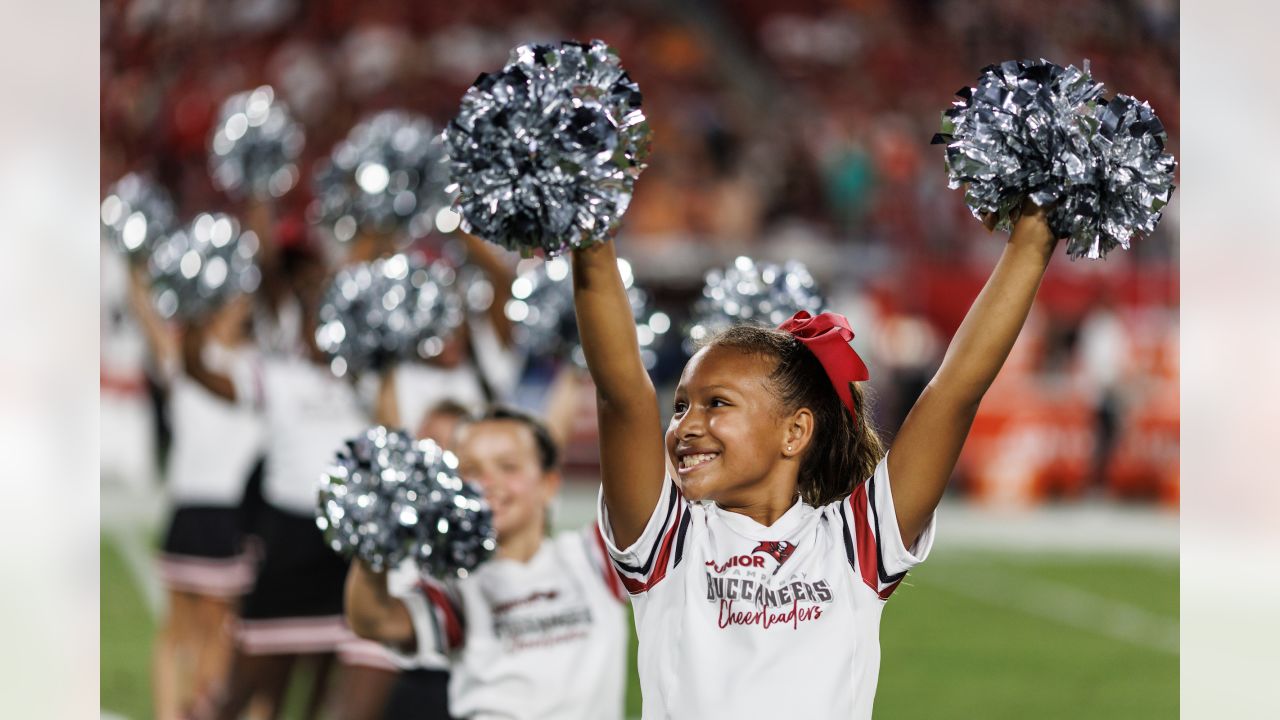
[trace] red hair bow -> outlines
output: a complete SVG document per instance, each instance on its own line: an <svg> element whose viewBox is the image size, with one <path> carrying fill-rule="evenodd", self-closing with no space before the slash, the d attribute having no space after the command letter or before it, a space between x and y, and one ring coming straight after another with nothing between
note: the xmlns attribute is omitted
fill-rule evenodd
<svg viewBox="0 0 1280 720"><path fill-rule="evenodd" d="M857 415L849 382L869 380L869 373L866 365L850 344L854 335L845 316L825 311L815 317L803 309L776 329L790 334L802 343L819 359L830 381L855 420Z"/></svg>

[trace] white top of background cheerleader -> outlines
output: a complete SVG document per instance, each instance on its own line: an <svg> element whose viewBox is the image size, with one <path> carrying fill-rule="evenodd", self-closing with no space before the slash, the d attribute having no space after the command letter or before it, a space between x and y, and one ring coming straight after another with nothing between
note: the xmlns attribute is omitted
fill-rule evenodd
<svg viewBox="0 0 1280 720"><path fill-rule="evenodd" d="M632 599L639 638L638 665L646 720L669 718L871 718L880 662L879 625L884 604L908 570L927 558L935 536L933 517L912 548L905 548L897 528L886 463L882 458L872 478L858 486L848 498L817 508L798 502L769 528L714 504L687 502L669 477L643 535L628 549L614 547L602 493L600 503L601 528L610 554Z"/></svg>
<svg viewBox="0 0 1280 720"><path fill-rule="evenodd" d="M441 654L448 654L452 662L449 694L451 715L476 719L500 718L621 720L624 702L627 634L623 589L606 556L603 540L594 525L547 538L527 564L500 558L486 562L464 579L443 583L424 579L419 592L400 597L411 614L417 640L417 657L401 659L406 666L429 665Z"/></svg>
<svg viewBox="0 0 1280 720"><path fill-rule="evenodd" d="M368 419L359 405L355 391L346 380L333 377L328 368L297 357L279 356L265 359L263 363L263 383L265 414L268 437L263 492L264 498L275 508L299 515L314 516L319 483L323 472L345 441L360 434L368 425Z"/></svg>
<svg viewBox="0 0 1280 720"><path fill-rule="evenodd" d="M168 457L167 480L173 504L180 506L205 505L232 508L240 503L246 480L262 450L263 432L259 408L262 396L259 360L256 351L248 347L229 349L211 341L203 349L206 365L230 377L235 388L236 402L230 402L214 394L183 373L176 372L170 386L169 406L173 429L173 443Z"/></svg>

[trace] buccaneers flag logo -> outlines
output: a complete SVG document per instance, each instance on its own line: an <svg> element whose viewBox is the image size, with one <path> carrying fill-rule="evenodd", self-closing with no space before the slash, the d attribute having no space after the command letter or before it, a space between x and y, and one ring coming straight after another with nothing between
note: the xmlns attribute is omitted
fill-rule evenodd
<svg viewBox="0 0 1280 720"><path fill-rule="evenodd" d="M780 567L791 556L795 549L795 544L788 541L762 541L753 549L752 553L761 552L765 553L773 557L777 561Z"/></svg>

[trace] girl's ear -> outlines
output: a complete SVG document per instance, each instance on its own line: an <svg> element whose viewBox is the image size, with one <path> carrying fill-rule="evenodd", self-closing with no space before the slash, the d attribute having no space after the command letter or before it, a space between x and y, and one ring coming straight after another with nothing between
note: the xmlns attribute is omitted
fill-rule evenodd
<svg viewBox="0 0 1280 720"><path fill-rule="evenodd" d="M802 407L790 415L785 421L782 453L784 457L790 458L799 457L812 439L814 428L814 416L810 409Z"/></svg>

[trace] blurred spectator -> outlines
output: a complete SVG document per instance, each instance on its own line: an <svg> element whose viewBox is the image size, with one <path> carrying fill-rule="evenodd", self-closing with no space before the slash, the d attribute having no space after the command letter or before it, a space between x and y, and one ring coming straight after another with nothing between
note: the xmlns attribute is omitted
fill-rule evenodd
<svg viewBox="0 0 1280 720"><path fill-rule="evenodd" d="M1123 323L1116 312L1112 299L1105 294L1081 325L1078 339L1081 375L1094 407L1094 421L1095 447L1092 477L1099 483L1103 481L1107 464L1114 446L1125 406L1124 388L1132 349Z"/></svg>

